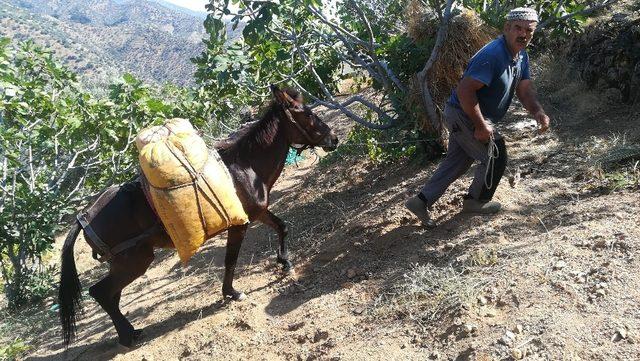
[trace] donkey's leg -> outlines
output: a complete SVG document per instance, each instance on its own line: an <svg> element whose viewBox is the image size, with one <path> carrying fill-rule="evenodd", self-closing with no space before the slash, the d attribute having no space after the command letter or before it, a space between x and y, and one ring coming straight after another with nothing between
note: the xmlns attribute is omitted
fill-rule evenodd
<svg viewBox="0 0 640 361"><path fill-rule="evenodd" d="M260 221L274 229L278 233L279 239L279 247L277 253L277 262L283 265L283 269L286 273L292 269L292 265L289 259L288 254L287 245L285 239L288 233L288 230L286 225L283 221L267 209L260 218Z"/></svg>
<svg viewBox="0 0 640 361"><path fill-rule="evenodd" d="M141 329L134 329L133 334L133 341L136 341L140 339L143 333L143 330ZM119 309L120 305L120 300L122 292L122 290L118 292L115 297L115 302L118 309Z"/></svg>
<svg viewBox="0 0 640 361"><path fill-rule="evenodd" d="M124 252L113 259L108 275L89 289L90 295L97 301L110 317L115 327L119 337L119 343L124 346L131 347L134 339L140 336L141 330L135 330L131 324L121 312L119 306L120 295L123 288L128 285L145 272L154 259L152 246L143 245Z"/></svg>
<svg viewBox="0 0 640 361"><path fill-rule="evenodd" d="M230 297L234 300L242 300L246 298L243 292L236 291L233 287L233 281L234 273L238 257L242 242L246 233L247 225L231 227L228 231L228 236L225 260L225 272L222 291L224 297Z"/></svg>

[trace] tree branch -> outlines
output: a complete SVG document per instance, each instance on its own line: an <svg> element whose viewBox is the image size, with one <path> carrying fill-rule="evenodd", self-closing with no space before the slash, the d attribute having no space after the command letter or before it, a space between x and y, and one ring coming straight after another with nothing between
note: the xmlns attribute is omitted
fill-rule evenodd
<svg viewBox="0 0 640 361"><path fill-rule="evenodd" d="M383 61L379 63L381 66L385 71L387 75L390 79L401 92L406 93L408 91L406 87L397 77L393 71L389 68L387 63Z"/></svg>
<svg viewBox="0 0 640 361"><path fill-rule="evenodd" d="M341 28L336 25L334 27L330 24L328 24L334 32L334 36L338 38L342 43L345 47L347 51L355 61L361 64L367 71L373 77L377 79L382 80L382 75L377 73L365 60L361 58L353 43L349 40L347 40L347 36L351 39L357 44L361 46L366 46L367 44L360 39L354 36L350 33L344 33L339 29L345 30ZM319 19L322 20L324 18L322 14L319 14L315 16L323 17ZM308 7L312 13L316 14L311 7ZM352 39L354 38L358 41Z"/></svg>
<svg viewBox="0 0 640 361"><path fill-rule="evenodd" d="M35 187L35 174L33 164L33 156L32 147L30 143L29 146L28 150L29 158L29 171L30 175L29 188L32 193Z"/></svg>
<svg viewBox="0 0 640 361"><path fill-rule="evenodd" d="M354 96L341 103L334 101L325 101L313 95L294 79L291 79L297 87L317 104L321 105L334 110L338 110L351 119L364 126L374 129L384 130L385 129L389 129L395 126L395 119L388 116L383 110L359 96ZM378 124L367 121L350 110L346 107L357 101L360 102L378 114L380 118L384 119L388 122L384 124Z"/></svg>
<svg viewBox="0 0 640 361"><path fill-rule="evenodd" d="M297 38L294 33L296 41L296 49L300 56L301 60L306 62L309 69L316 80L316 81L325 95L329 100L333 101L333 96L329 91L321 78L318 74L313 64L308 57L301 47L297 46Z"/></svg>
<svg viewBox="0 0 640 361"><path fill-rule="evenodd" d="M351 33L335 24L325 23L333 29L336 37L342 41L352 58L361 64L373 78L379 81L383 86L387 92L391 92L390 82L394 84L399 90L406 93L407 89L399 80L387 65L378 58L376 51L378 44L375 43L375 37L369 20L366 15L355 1L352 0L348 2L355 10L360 18L366 25L369 36L369 43L365 42L351 34ZM343 34L347 35L351 38L355 38L359 40L354 42L355 44L363 47L366 51L372 62L362 59L355 48ZM321 21L324 17L316 11L314 14L319 17ZM373 67L377 68L374 71Z"/></svg>
<svg viewBox="0 0 640 361"><path fill-rule="evenodd" d="M360 18L366 25L369 36L369 41L368 46L365 47L367 50L374 64L378 69L378 73L384 73L385 69L381 65L376 53L374 43L375 37L369 21L365 14L355 1L351 0L348 3L353 7ZM391 92L390 85L388 79L383 78L382 84L388 94Z"/></svg>
<svg viewBox="0 0 640 361"><path fill-rule="evenodd" d="M373 129L384 130L392 128L395 126L395 120L387 115L381 110L374 105L369 103L372 107L369 108L377 113L382 118L387 118L387 123L383 124L379 124L370 122L366 120L354 113L342 104L338 103L333 103L322 101L318 101L318 103L330 109L339 110L344 114L353 120L362 125L369 128ZM361 101L365 106L369 106L368 105ZM352 103L355 101L353 99Z"/></svg>
<svg viewBox="0 0 640 361"><path fill-rule="evenodd" d="M364 46L368 46L367 42L364 41L352 34L352 31L347 30L343 28L339 25L329 20L317 9L307 4L306 8L322 22L332 28L334 32L339 33L352 39L353 42L359 45ZM379 44L373 44L377 46Z"/></svg>
<svg viewBox="0 0 640 361"><path fill-rule="evenodd" d="M97 137L94 142L83 149L76 151L73 155L65 168L62 172L62 174L55 179L49 184L49 188L56 192L67 177L70 171L76 168L75 164L79 156L89 151L95 150L99 142L99 137Z"/></svg>
<svg viewBox="0 0 640 361"><path fill-rule="evenodd" d="M454 0L447 0L447 1L444 11L443 19L440 24L437 35L435 44L431 52L430 57L422 70L417 75L418 80L422 94L424 106L428 117L436 131L441 133L442 129L440 120L435 109L435 105L428 86L427 74L437 59L439 51L442 46L447 35L449 21L451 17L451 8Z"/></svg>

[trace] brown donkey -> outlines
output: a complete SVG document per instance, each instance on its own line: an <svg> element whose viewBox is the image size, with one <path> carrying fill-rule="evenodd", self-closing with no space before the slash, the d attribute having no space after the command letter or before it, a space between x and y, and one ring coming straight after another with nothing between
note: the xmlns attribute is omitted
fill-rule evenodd
<svg viewBox="0 0 640 361"><path fill-rule="evenodd" d="M94 257L109 261L110 267L108 275L89 288L89 293L110 316L118 334L120 344L128 348L140 337L142 330L135 329L121 312L119 306L122 289L145 273L154 258L154 248L172 246L170 239L147 201L141 181L133 181L120 186L111 187L102 193L97 200L80 215L67 236L62 251L62 260L59 294L60 316L66 346L75 336L76 312L80 306L81 285L78 278L73 251L75 241L81 229L94 252ZM281 173L291 145L318 146L330 151L336 148L338 140L329 127L307 107L303 105L301 96L297 91L289 89L281 90L272 85L274 100L261 120L247 126L216 146L234 181L237 193L251 222L259 221L271 227L278 233L279 241L277 260L288 271L291 267L285 241L287 230L284 222L268 210L270 190ZM229 227L225 260L225 272L222 289L223 296L239 301L246 296L233 288L233 276L240 248L248 225Z"/></svg>

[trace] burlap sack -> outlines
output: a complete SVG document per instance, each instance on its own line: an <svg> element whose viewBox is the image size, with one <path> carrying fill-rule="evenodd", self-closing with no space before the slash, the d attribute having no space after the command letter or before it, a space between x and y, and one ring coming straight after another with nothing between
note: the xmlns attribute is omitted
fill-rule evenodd
<svg viewBox="0 0 640 361"><path fill-rule="evenodd" d="M189 122L183 119L171 119L163 126L150 127L141 131L136 139L136 145L140 151L139 158L140 166L149 185L149 195L158 214L173 242L183 263L186 263L207 239L233 225L248 224L248 218L236 193L232 179L225 165L214 150L209 150L202 139L195 131Z"/></svg>

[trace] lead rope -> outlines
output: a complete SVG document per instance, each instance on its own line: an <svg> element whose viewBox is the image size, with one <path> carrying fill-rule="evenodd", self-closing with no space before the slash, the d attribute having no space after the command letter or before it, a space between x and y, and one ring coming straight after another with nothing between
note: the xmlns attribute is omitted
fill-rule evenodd
<svg viewBox="0 0 640 361"><path fill-rule="evenodd" d="M499 157L499 150L495 142L494 136L492 132L489 138L488 147L488 159L487 168L485 174L485 185L487 189L491 189L493 185L494 179L494 175L495 159Z"/></svg>

